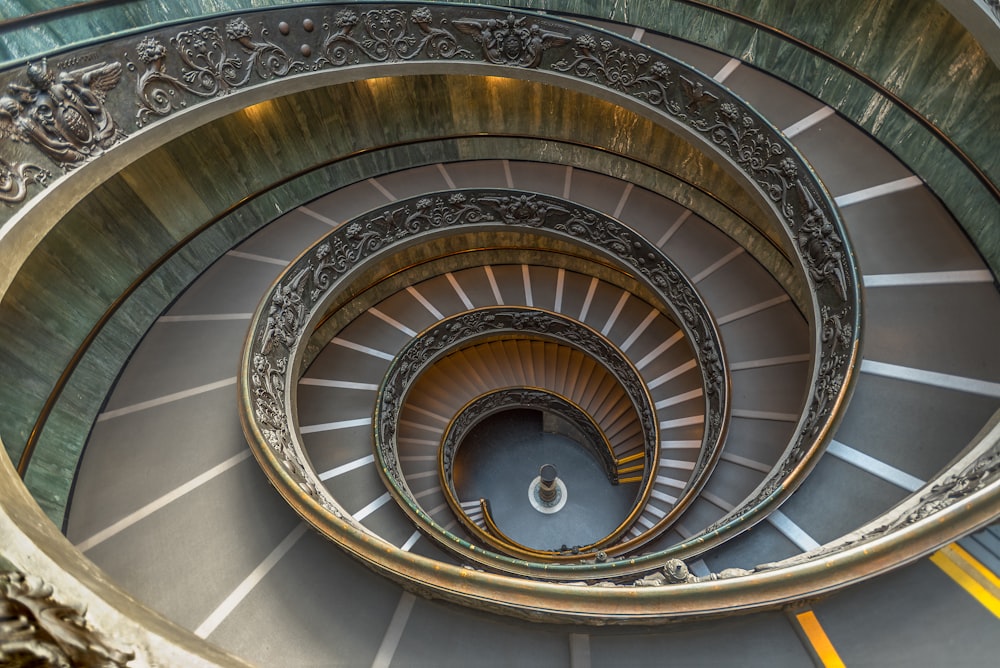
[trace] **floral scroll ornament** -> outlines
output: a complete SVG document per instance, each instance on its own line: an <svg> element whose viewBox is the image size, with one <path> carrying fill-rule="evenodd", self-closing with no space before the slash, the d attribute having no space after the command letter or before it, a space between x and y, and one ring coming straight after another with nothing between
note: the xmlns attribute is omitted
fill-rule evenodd
<svg viewBox="0 0 1000 668"><path fill-rule="evenodd" d="M27 193L27 186L31 184L46 185L51 173L34 164L28 163L10 163L0 158L0 202L15 204L24 200ZM0 118L6 112L0 107ZM5 137L0 130L0 141Z"/></svg>
<svg viewBox="0 0 1000 668"><path fill-rule="evenodd" d="M6 666L50 666L62 668L73 666L101 668L122 668L134 659L134 653L111 645L106 638L89 626L85 618L85 610L60 603L53 599L53 588L38 578L16 571L0 572L0 663Z"/></svg>
<svg viewBox="0 0 1000 668"><path fill-rule="evenodd" d="M217 27L207 26L179 32L168 41L181 62L180 70L177 74L167 71L168 49L158 38L149 36L140 40L135 49L136 55L146 68L135 83L139 109L136 115L138 125L142 126L153 116L165 116L178 108L187 106L183 100L174 101L182 92L205 98L221 96L248 84L255 74L261 81L308 69L304 62L292 59L281 47L267 39L269 33L266 28L260 28L260 38L255 38L252 29L242 18L234 18L226 23L225 38ZM232 44L237 45L246 59L231 51ZM129 63L130 69L136 69L136 65Z"/></svg>
<svg viewBox="0 0 1000 668"><path fill-rule="evenodd" d="M327 21L325 26L329 33L321 46L325 55L317 60L317 65L329 65L337 67L360 62L362 57L374 62L396 62L414 59L422 55L431 59L472 58L471 52L459 47L453 34L441 27L435 27L432 13L427 7L419 7L408 14L400 9L372 9L359 15L351 9L344 9L337 13L332 22Z"/></svg>
<svg viewBox="0 0 1000 668"><path fill-rule="evenodd" d="M120 62L101 63L74 70L54 73L43 58L39 63L28 64L27 71L28 85L9 83L5 95L0 96L0 139L9 137L15 141L33 145L66 171L90 158L101 154L125 136L106 106L107 95L120 81L122 68ZM25 184L25 175L36 183L42 170L28 168L27 172L11 167L5 175L9 181L15 172ZM16 193L17 185L10 186Z"/></svg>

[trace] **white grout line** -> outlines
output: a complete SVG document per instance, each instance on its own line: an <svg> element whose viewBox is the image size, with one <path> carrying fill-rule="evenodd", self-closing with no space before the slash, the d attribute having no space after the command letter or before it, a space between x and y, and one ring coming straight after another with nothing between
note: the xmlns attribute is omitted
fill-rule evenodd
<svg viewBox="0 0 1000 668"><path fill-rule="evenodd" d="M741 61L735 58L731 58L713 77L717 82L722 83L741 65Z"/></svg>
<svg viewBox="0 0 1000 668"><path fill-rule="evenodd" d="M394 202L398 199L379 182L374 178L370 178L366 180L374 187L384 196L391 202Z"/></svg>
<svg viewBox="0 0 1000 668"><path fill-rule="evenodd" d="M449 508L448 504L445 502L431 509L427 514L432 517L443 510ZM448 527L443 527L446 528Z"/></svg>
<svg viewBox="0 0 1000 668"><path fill-rule="evenodd" d="M436 167L442 176L445 182L449 188L454 189L457 187L455 183L446 169L443 163L437 163Z"/></svg>
<svg viewBox="0 0 1000 668"><path fill-rule="evenodd" d="M162 316L157 319L157 323L199 322L208 321L221 321L248 320L252 318L253 313L230 313L226 314L185 315L172 315Z"/></svg>
<svg viewBox="0 0 1000 668"><path fill-rule="evenodd" d="M391 361L394 357L392 354L381 351L346 340L339 337L334 337L331 341L331 343L375 357L382 359Z"/></svg>
<svg viewBox="0 0 1000 668"><path fill-rule="evenodd" d="M637 369L642 369L683 338L683 332L679 330L670 337L664 341L656 348L641 359L636 365Z"/></svg>
<svg viewBox="0 0 1000 668"><path fill-rule="evenodd" d="M664 399L655 404L655 409L661 409L691 400L703 396L703 391L701 387L693 390Z"/></svg>
<svg viewBox="0 0 1000 668"><path fill-rule="evenodd" d="M730 371L735 371L751 369L755 369L809 361L810 355L808 353L803 354L753 360L735 363L730 364Z"/></svg>
<svg viewBox="0 0 1000 668"><path fill-rule="evenodd" d="M248 575L198 627L194 632L198 636L204 639L211 635L217 628L279 561L295 544L306 532L307 525L303 522L298 524L260 564Z"/></svg>
<svg viewBox="0 0 1000 668"><path fill-rule="evenodd" d="M650 502L648 502L645 507L644 512L648 512L658 518L662 518L666 516L666 511L655 506Z"/></svg>
<svg viewBox="0 0 1000 668"><path fill-rule="evenodd" d="M439 441L427 439L419 439L408 437L399 437L397 442L407 444L427 446L436 448L440 445Z"/></svg>
<svg viewBox="0 0 1000 668"><path fill-rule="evenodd" d="M387 628L372 664L372 668L388 668L398 647L416 599L414 595L405 591L401 596L400 600Z"/></svg>
<svg viewBox="0 0 1000 668"><path fill-rule="evenodd" d="M743 247L737 247L715 262L707 267L691 279L693 283L697 284L730 262L743 253Z"/></svg>
<svg viewBox="0 0 1000 668"><path fill-rule="evenodd" d="M793 522L784 514L780 511L775 510L767 516L767 520L784 535L801 549L805 552L819 547L821 545L811 537L800 527Z"/></svg>
<svg viewBox="0 0 1000 668"><path fill-rule="evenodd" d="M360 522L361 521L384 505L391 499L391 494L388 492L385 493L368 504L363 508L353 514L354 519Z"/></svg>
<svg viewBox="0 0 1000 668"><path fill-rule="evenodd" d="M700 449L701 445L701 441L697 440L667 440L661 441L660 448L661 450L683 450Z"/></svg>
<svg viewBox="0 0 1000 668"><path fill-rule="evenodd" d="M645 29L640 27L636 27L633 32L631 39L634 41L641 42L643 38L645 33Z"/></svg>
<svg viewBox="0 0 1000 668"><path fill-rule="evenodd" d="M665 421L660 422L660 426L661 430L675 428L677 427L690 426L704 423L704 415L696 415L692 416Z"/></svg>
<svg viewBox="0 0 1000 668"><path fill-rule="evenodd" d="M674 378L695 368L696 368L696 361L691 359L668 372L649 382L648 385L649 389L653 389Z"/></svg>
<svg viewBox="0 0 1000 668"><path fill-rule="evenodd" d="M398 422L399 425L404 426L408 428L421 430L430 432L435 435L441 435L442 430L440 427L418 423L413 421L400 419Z"/></svg>
<svg viewBox="0 0 1000 668"><path fill-rule="evenodd" d="M669 495L659 490L654 489L650 493L651 496L672 505L675 505L677 501L676 497Z"/></svg>
<svg viewBox="0 0 1000 668"><path fill-rule="evenodd" d="M500 292L498 284L491 266L485 264L484 269L485 272L497 305L504 305L504 301Z"/></svg>
<svg viewBox="0 0 1000 668"><path fill-rule="evenodd" d="M413 500L419 500L425 498L436 493L441 495L441 488L437 486L433 486L429 488L418 493L413 494Z"/></svg>
<svg viewBox="0 0 1000 668"><path fill-rule="evenodd" d="M613 213L613 218L619 218L634 187L631 182L627 183Z"/></svg>
<svg viewBox="0 0 1000 668"><path fill-rule="evenodd" d="M585 322L598 284L598 278L593 277L590 282L581 310L580 314L578 319L582 322Z"/></svg>
<svg viewBox="0 0 1000 668"><path fill-rule="evenodd" d="M607 336L615 324L630 296L632 295L627 291L623 291L622 294L604 326L601 331L602 335Z"/></svg>
<svg viewBox="0 0 1000 668"><path fill-rule="evenodd" d="M952 284L981 283L991 283L995 280L990 270L968 270L966 271L948 271L913 273L864 275L863 280L865 288Z"/></svg>
<svg viewBox="0 0 1000 668"><path fill-rule="evenodd" d="M747 419L754 419L787 422L797 422L799 415L792 413L785 413L744 409L734 409L730 412L732 417Z"/></svg>
<svg viewBox="0 0 1000 668"><path fill-rule="evenodd" d="M323 482L343 474L374 463L374 455L370 454L366 456L341 465L320 474L319 479Z"/></svg>
<svg viewBox="0 0 1000 668"><path fill-rule="evenodd" d="M691 214L691 210L686 209L667 230L661 238L656 242L656 246L662 249L663 247L676 232Z"/></svg>
<svg viewBox="0 0 1000 668"><path fill-rule="evenodd" d="M695 462L691 461L680 460L661 458L657 465L660 468L669 468L681 470L693 470L695 466Z"/></svg>
<svg viewBox="0 0 1000 668"><path fill-rule="evenodd" d="M563 199L569 199L571 190L573 167L571 166L567 166L565 172L564 186L562 195Z"/></svg>
<svg viewBox="0 0 1000 668"><path fill-rule="evenodd" d="M98 415L97 422L99 422L170 403L202 394L231 386L236 384L236 377L227 379L188 389L153 399L104 412Z"/></svg>
<svg viewBox="0 0 1000 668"><path fill-rule="evenodd" d="M505 176L506 188L513 188L513 181L510 166L509 160L504 159L502 162L503 167Z"/></svg>
<svg viewBox="0 0 1000 668"><path fill-rule="evenodd" d="M444 315L435 307L420 293L412 286L407 286L406 291L412 296L432 315L439 320L444 318Z"/></svg>
<svg viewBox="0 0 1000 668"><path fill-rule="evenodd" d="M408 481L422 479L438 475L438 471L435 469L416 473L409 474L404 476L405 480Z"/></svg>
<svg viewBox="0 0 1000 668"><path fill-rule="evenodd" d="M718 496L709 492L703 491L700 495L700 497L727 512L733 509L735 506Z"/></svg>
<svg viewBox="0 0 1000 668"><path fill-rule="evenodd" d="M830 454L843 460L861 469L908 491L914 492L926 485L924 481L897 468L874 458L862 452L833 439L828 446L827 450Z"/></svg>
<svg viewBox="0 0 1000 668"><path fill-rule="evenodd" d="M559 268L557 272L556 293L554 307L554 311L561 314L565 280L565 268Z"/></svg>
<svg viewBox="0 0 1000 668"><path fill-rule="evenodd" d="M780 296L757 304L735 312L723 317L719 318L716 323L720 326L754 314L785 302L790 301L789 295L785 294Z"/></svg>
<svg viewBox="0 0 1000 668"><path fill-rule="evenodd" d="M284 267L288 265L290 261L287 261L275 258L231 250L226 253L227 256L235 257L241 259L276 265Z"/></svg>
<svg viewBox="0 0 1000 668"><path fill-rule="evenodd" d="M246 449L224 461L119 520L113 524L75 545L82 553L98 545L204 484L238 464L248 459L251 453Z"/></svg>
<svg viewBox="0 0 1000 668"><path fill-rule="evenodd" d="M374 391L378 391L378 385L370 383L361 383L350 381L331 380L308 378L302 378L299 382L300 385L314 386L347 389Z"/></svg>
<svg viewBox="0 0 1000 668"><path fill-rule="evenodd" d="M530 275L529 266L522 263L521 268L523 286L525 294L526 306L530 307L534 306L533 299Z"/></svg>
<svg viewBox="0 0 1000 668"><path fill-rule="evenodd" d="M390 325L401 332L409 336L413 337L417 335L417 332L376 308L372 307L368 309L369 313Z"/></svg>
<svg viewBox="0 0 1000 668"><path fill-rule="evenodd" d="M824 106L784 129L782 132L788 138L794 137L824 120L836 112L831 106Z"/></svg>
<svg viewBox="0 0 1000 668"><path fill-rule="evenodd" d="M362 418L324 423L314 425L304 426L300 428L300 433L305 434L337 430L370 425L372 421L371 417Z"/></svg>
<svg viewBox="0 0 1000 668"><path fill-rule="evenodd" d="M408 552L416 543L422 535L419 530L413 532L404 544L399 549L404 552Z"/></svg>
<svg viewBox="0 0 1000 668"><path fill-rule="evenodd" d="M332 227L337 227L340 223L305 206L300 206L296 209L304 214L328 225Z"/></svg>
<svg viewBox="0 0 1000 668"><path fill-rule="evenodd" d="M917 175L904 178L835 197L835 202L838 206L842 207L868 200L885 195L921 186L923 182Z"/></svg>
<svg viewBox="0 0 1000 668"><path fill-rule="evenodd" d="M766 464L744 457L730 453L723 452L720 459L749 469L764 473L768 473L772 468Z"/></svg>
<svg viewBox="0 0 1000 668"><path fill-rule="evenodd" d="M986 381L886 363L867 360L862 360L861 371L875 375L981 395L1000 398L1000 383Z"/></svg>
<svg viewBox="0 0 1000 668"><path fill-rule="evenodd" d="M407 405L408 410L427 416L442 423L447 425L450 421L450 419L426 409L415 405L412 402Z"/></svg>
<svg viewBox="0 0 1000 668"><path fill-rule="evenodd" d="M684 481L671 478L667 476L656 476L655 481L657 484L661 484L680 489L684 489L687 483Z"/></svg>
<svg viewBox="0 0 1000 668"><path fill-rule="evenodd" d="M653 308L645 318L633 331L625 341L620 346L622 352L626 352L642 334L659 314L658 310Z"/></svg>
<svg viewBox="0 0 1000 668"><path fill-rule="evenodd" d="M449 272L445 274L448 281L464 305L468 309L473 309L474 305L464 290L461 286L452 272Z"/></svg>

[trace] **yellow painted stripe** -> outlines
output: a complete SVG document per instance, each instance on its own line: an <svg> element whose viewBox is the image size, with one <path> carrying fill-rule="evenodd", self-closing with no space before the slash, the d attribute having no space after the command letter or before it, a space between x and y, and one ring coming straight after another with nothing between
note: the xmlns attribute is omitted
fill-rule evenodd
<svg viewBox="0 0 1000 668"><path fill-rule="evenodd" d="M1000 578L998 578L967 552L956 544L952 544L932 554L930 560L998 618L1000 618Z"/></svg>
<svg viewBox="0 0 1000 668"><path fill-rule="evenodd" d="M825 668L844 668L845 666L819 622L813 611L809 610L796 615L796 619L811 645L813 650Z"/></svg>

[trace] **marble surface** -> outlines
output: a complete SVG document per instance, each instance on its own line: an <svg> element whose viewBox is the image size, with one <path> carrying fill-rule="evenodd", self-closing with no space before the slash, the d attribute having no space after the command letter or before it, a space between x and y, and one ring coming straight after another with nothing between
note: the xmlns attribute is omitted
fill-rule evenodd
<svg viewBox="0 0 1000 668"><path fill-rule="evenodd" d="M455 159L501 157L539 159L586 167L636 182L637 184L668 195L748 242L750 235L742 221L716 199L638 161L631 161L596 149L553 141L534 141L516 137L474 137L399 146L380 151L365 152L292 180L249 201L206 230L152 275L111 319L72 375L41 435L25 481L56 524L61 524L71 481L90 423L99 410L121 364L163 307L196 275L233 245L279 213L326 192L327 190L383 173L385 164L395 168ZM122 173L115 195L121 207L113 217L123 228L113 230L116 238L126 238L131 233L124 227L133 210L144 223L132 220L139 228L155 221L163 226L154 237L147 237L133 251L147 254L144 260L135 259L131 271L136 272L142 261L154 260L157 248L161 252L208 216L208 202L220 208L227 198L237 199L252 185L247 183L240 155L233 149L220 157L238 175L232 180L193 184L191 171L179 167L189 146L205 152L199 143L203 138L186 139L161 160L145 159ZM23 416L36 415L50 388L43 379L53 383L74 348L68 344L43 356L31 348L33 337L10 335L12 346L0 351L0 365L4 370L15 370L20 359L35 359L31 369L22 369L22 376L32 379L31 393L22 386L5 403L8 424L20 424L17 433L25 441L32 425ZM184 179L182 186L194 200L172 208L173 194L150 186L136 176L147 171L158 179ZM752 240L751 246L764 262L784 262L782 254L761 239ZM324 148L311 144L298 158L315 160ZM204 130L208 136L240 131L222 122L223 127ZM87 331L81 314L79 330L64 333L82 338ZM787 264L774 264L776 273L786 272L786 280L792 280ZM683 161L675 148L664 148L662 154ZM86 317L88 323L100 315L96 305ZM343 135L330 133L327 141L340 141ZM19 442L11 437L4 438L9 449ZM206 167L210 172L227 173L227 169ZM114 289L123 289L122 280L113 280ZM9 450L15 461L20 456L20 449ZM193 164L211 165L205 156ZM21 315L3 321L22 322ZM33 284L22 282L28 295ZM23 351L13 338L23 339ZM729 191L743 198L730 184ZM90 250L100 254L102 245ZM47 274L46 284L56 277Z"/></svg>
<svg viewBox="0 0 1000 668"><path fill-rule="evenodd" d="M642 119L627 119L609 103L597 103L584 123L571 92L536 87L527 95L512 96L500 86L484 92L481 81L455 85L443 95L425 80L406 88L358 85L337 94L316 90L256 108L252 120L236 114L187 137L126 169L75 209L30 259L0 307L0 335L6 344L0 361L5 376L25 379L15 388L0 389L0 418L8 451L16 457L32 426L24 416L37 414L54 380L100 313L153 260L207 219L224 214L233 201L232 189L254 192L288 174L330 158L415 137L432 138L446 132L477 132L486 124L510 134L535 134L540 130L538 114L510 114L511 101L555 111L544 116L553 138L572 141L584 136L635 156L652 153L666 162L657 166L703 182L710 191L727 192L726 178L707 161L694 159L676 139L664 139ZM789 17L779 1L760 2L751 7L719 0L717 5L744 12L814 44L886 84L952 135L990 174L997 171L1000 114L996 114L1000 76L956 22L930 2L886 2L874 7L859 0L820 8L804 23L800 13ZM960 220L995 269L1000 265L1000 204L938 140L899 108L841 69L781 39L687 2L670 2L668 12L659 3L566 1L525 4L636 23L709 46L771 71L834 106L896 152L934 191ZM125 32L128 28L242 5L223 1L206 8L200 3L137 3L88 13L86 21L66 18L48 20L31 30L12 30L0 41L8 59L23 58L52 48ZM271 114L310 121L323 109L322 122L311 127L315 141L299 144L291 151L285 133L256 132L248 143L244 123ZM422 149L414 145L384 158L389 167L406 164ZM351 120L374 109L384 113L377 123L359 126ZM127 240L75 251L76 239ZM565 149L554 143L543 150L543 157L570 161ZM473 115L464 100L478 95L492 98ZM124 327L129 341L150 316L146 313ZM182 197L151 185L169 180L184 192ZM65 475L69 465L65 461L37 475ZM893 40L862 39L872 25ZM45 332L45 354L37 354L37 332ZM407 120L390 111L415 106ZM206 261L203 257L178 273L178 278ZM359 157L356 165L374 165L374 156ZM859 26L857 31L833 31L830 26ZM69 434L52 424L53 440ZM100 280L79 281L80 275L99 276ZM70 417L83 409L66 407ZM271 150L262 161L261 146Z"/></svg>

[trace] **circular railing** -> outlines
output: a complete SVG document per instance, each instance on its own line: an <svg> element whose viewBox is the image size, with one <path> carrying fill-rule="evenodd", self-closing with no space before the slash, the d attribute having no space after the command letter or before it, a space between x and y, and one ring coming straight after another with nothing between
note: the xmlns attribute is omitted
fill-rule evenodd
<svg viewBox="0 0 1000 668"><path fill-rule="evenodd" d="M638 547L672 522L696 496L720 456L728 421L729 387L721 342L714 322L687 277L654 245L611 218L550 196L505 190L467 190L414 198L363 216L336 229L292 263L269 291L255 315L244 351L241 387L241 415L252 448L279 490L289 488L286 498L319 529L338 543L343 534L340 522L355 524L312 472L294 422L294 389L307 340L316 324L328 315L326 305L349 289L353 273L376 263L391 275L393 253L406 253L445 234L479 231L487 235L478 244L511 230L520 230L517 241L520 246L532 239L540 245L556 242L600 256L629 271L663 301L690 342L703 379L705 425L701 448L690 478L673 509L642 535L613 548L617 555ZM545 564L493 554L458 538L449 546L470 560L508 571L560 579L579 579L581 568L596 577L604 569L622 572L621 564ZM392 434L392 421L385 422L385 413L377 413L374 420L383 474L396 489L407 489L385 438ZM384 383L380 401L384 405L399 405L414 366L438 354L436 350L422 351L418 346L410 349L414 359L394 362L397 369L408 371L404 383ZM416 509L416 518L429 527L434 525ZM650 411L648 422L655 430L655 419ZM423 339L439 345L435 336ZM462 320L457 317L444 331ZM638 561L654 559L652 554Z"/></svg>
<svg viewBox="0 0 1000 668"><path fill-rule="evenodd" d="M659 430L652 399L639 373L620 350L599 333L581 323L543 309L499 306L477 309L444 319L409 341L392 361L379 389L373 421L375 451L384 480L404 511L444 548L465 558L503 569L507 562L499 555L468 549L467 543L438 524L421 506L408 487L398 456L397 438L398 422L409 393L424 372L445 356L481 341L508 338L549 340L582 352L599 363L625 391L642 431L644 462L640 491L630 513L609 535L572 553L522 549L508 541L495 541L474 526L469 528L482 542L523 559L550 561L578 561L589 558L596 552L623 535L637 518L649 496L659 455ZM443 489L454 491L450 475L452 448L443 444L439 450L442 469ZM623 544L614 547L616 555L628 550L629 545Z"/></svg>

